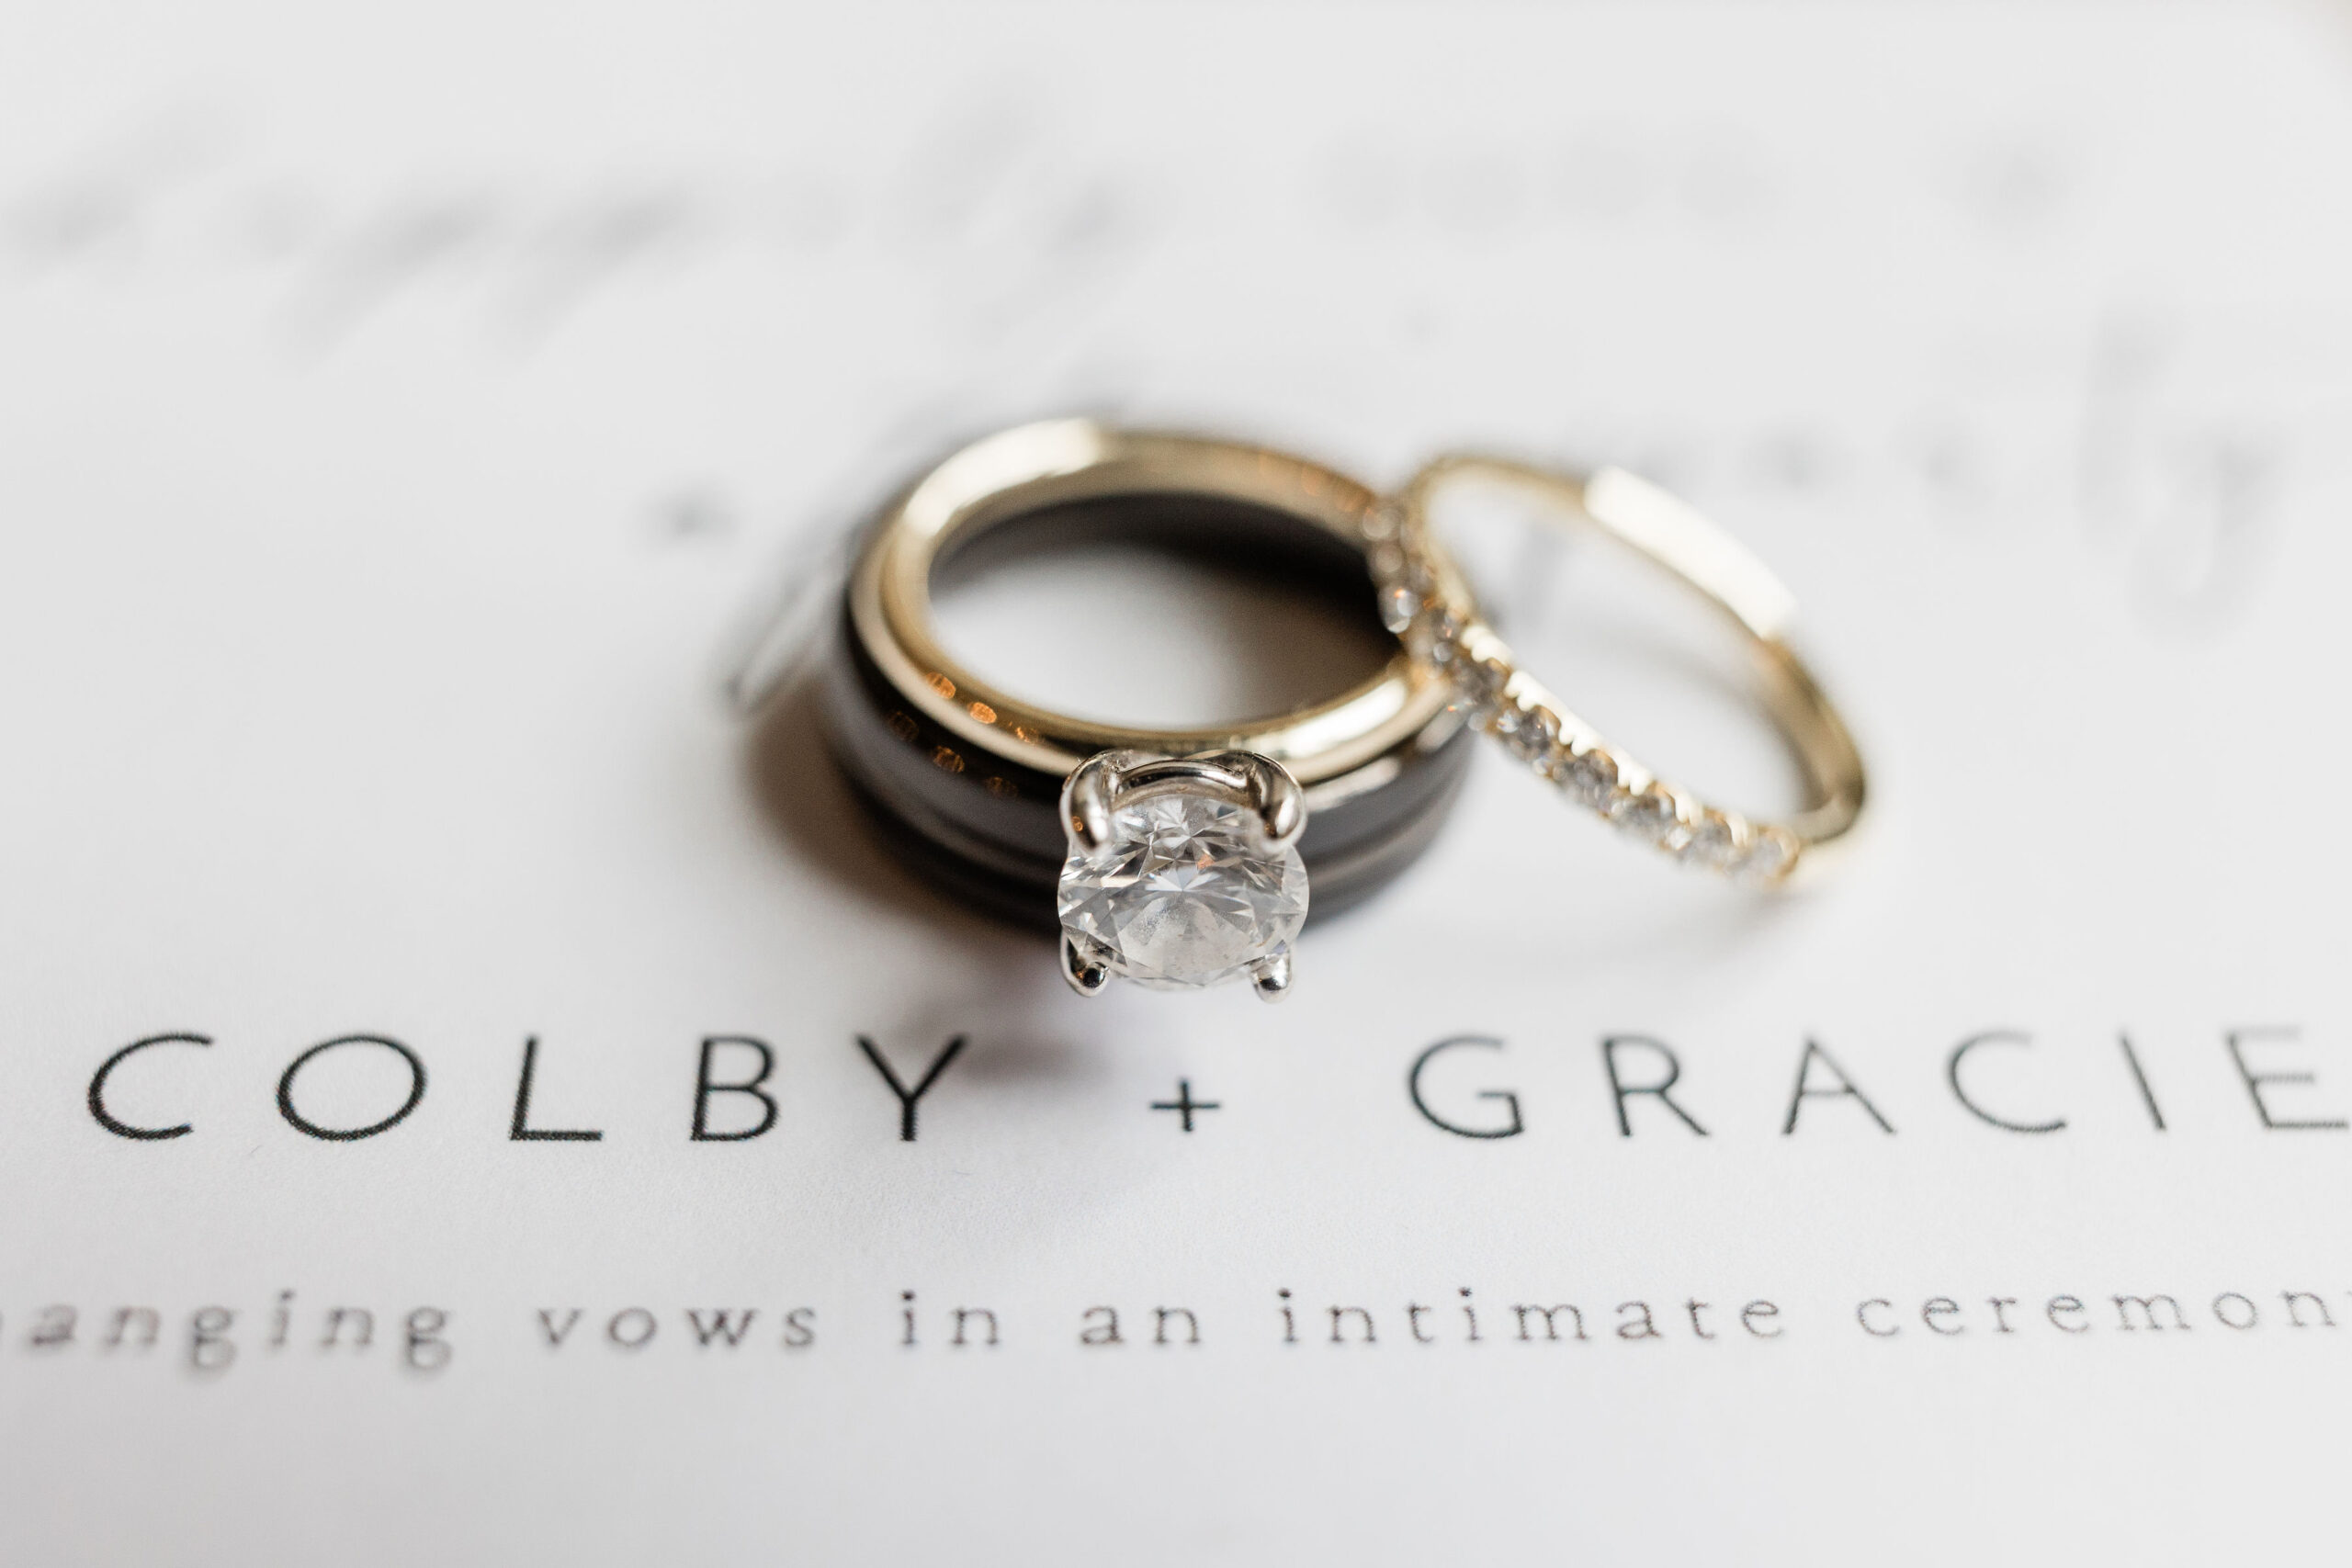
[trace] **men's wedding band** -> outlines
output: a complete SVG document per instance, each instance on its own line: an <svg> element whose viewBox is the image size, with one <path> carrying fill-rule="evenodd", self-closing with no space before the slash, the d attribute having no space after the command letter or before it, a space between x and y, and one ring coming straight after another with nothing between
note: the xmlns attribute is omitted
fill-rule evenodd
<svg viewBox="0 0 2352 1568"><path fill-rule="evenodd" d="M1249 445L1066 420L1021 426L982 439L948 457L888 505L865 538L849 581L835 654L828 665L823 710L832 750L892 847L950 893L997 913L1049 929L1057 923L1056 894L1075 842L1060 800L1065 784L1102 753L1188 759L1234 752L1269 760L1299 786L1305 823L1295 842L1313 887L1313 912L1326 916L1364 898L1398 874L1430 842L1458 794L1473 745L1449 682L1398 643L1376 672L1290 712L1202 727L1164 728L1104 722L1043 707L970 670L943 647L932 604L935 573L983 537L1006 533L1140 537L1276 567L1286 580L1323 579L1341 593L1372 592L1369 558L1383 515L1379 495L1361 482L1308 459Z"/></svg>

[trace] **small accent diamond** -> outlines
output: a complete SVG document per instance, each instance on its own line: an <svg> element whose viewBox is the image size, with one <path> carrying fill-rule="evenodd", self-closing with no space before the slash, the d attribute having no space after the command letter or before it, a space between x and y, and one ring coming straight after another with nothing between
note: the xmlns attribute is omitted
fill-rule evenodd
<svg viewBox="0 0 2352 1568"><path fill-rule="evenodd" d="M1656 843L1665 843L1677 830L1679 824L1675 804L1671 795L1661 786L1652 784L1638 794L1629 796L1618 806L1611 818L1612 823L1631 836Z"/></svg>
<svg viewBox="0 0 2352 1568"><path fill-rule="evenodd" d="M1794 859L1794 846L1783 830L1767 829L1758 832L1745 853L1731 868L1735 875L1744 881L1758 884L1768 883L1785 874Z"/></svg>
<svg viewBox="0 0 2352 1568"><path fill-rule="evenodd" d="M1459 658L1460 624L1451 612L1440 605L1425 609L1410 629L1408 645L1430 664L1442 670L1451 667Z"/></svg>
<svg viewBox="0 0 2352 1568"><path fill-rule="evenodd" d="M1706 868L1718 869L1725 867L1738 852L1736 829L1722 812L1710 810L1692 829L1680 852L1684 860Z"/></svg>
<svg viewBox="0 0 2352 1568"><path fill-rule="evenodd" d="M1536 707L1523 710L1508 710L1497 720L1497 727L1510 747L1521 760L1540 768L1547 765L1558 737L1559 722L1548 709Z"/></svg>
<svg viewBox="0 0 2352 1568"><path fill-rule="evenodd" d="M1503 693L1513 673L1510 665L1490 656L1471 661L1464 666L1459 681L1460 687L1472 705L1482 710L1489 709L1501 701Z"/></svg>
<svg viewBox="0 0 2352 1568"><path fill-rule="evenodd" d="M1573 797L1596 809L1605 809L1617 785L1619 770L1612 755L1599 747L1572 754L1561 762L1554 775L1562 788Z"/></svg>

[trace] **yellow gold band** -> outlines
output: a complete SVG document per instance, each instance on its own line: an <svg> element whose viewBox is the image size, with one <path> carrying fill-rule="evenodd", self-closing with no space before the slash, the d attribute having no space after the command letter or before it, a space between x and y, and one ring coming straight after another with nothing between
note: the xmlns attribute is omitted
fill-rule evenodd
<svg viewBox="0 0 2352 1568"><path fill-rule="evenodd" d="M1453 694L1444 682L1400 648L1381 671L1346 691L1295 711L1217 728L1148 729L1093 721L1045 709L979 678L948 654L938 636L930 596L933 569L956 538L1018 513L1088 498L1159 493L1215 496L1259 505L1313 524L1357 549L1368 551L1379 498L1361 483L1301 457L1235 443L1114 428L1086 420L1062 420L1010 429L965 447L929 473L886 513L850 583L849 612L864 645L884 674L928 719L978 750L1059 778L1103 750L1137 748L1173 755L1237 749L1272 757L1309 787L1350 773L1420 737L1444 716Z"/></svg>
<svg viewBox="0 0 2352 1568"><path fill-rule="evenodd" d="M1422 660L1444 673L1462 694L1478 724L1566 793L1625 831L1687 863L1759 883L1780 883L1819 850L1849 835L1861 813L1867 786L1861 757L1841 716L1788 639L1795 601L1776 577L1723 529L1659 488L1615 468L1580 476L1486 456L1453 453L1430 462L1404 486L1376 528L1387 533L1371 558L1385 621ZM1467 583L1431 528L1430 504L1438 488L1464 478L1495 482L1542 502L1548 515L1593 528L1663 569L1698 592L1742 632L1755 658L1768 708L1793 749L1807 784L1807 807L1783 821L1768 821L1717 807L1657 775L1599 735L1520 664L1480 611Z"/></svg>

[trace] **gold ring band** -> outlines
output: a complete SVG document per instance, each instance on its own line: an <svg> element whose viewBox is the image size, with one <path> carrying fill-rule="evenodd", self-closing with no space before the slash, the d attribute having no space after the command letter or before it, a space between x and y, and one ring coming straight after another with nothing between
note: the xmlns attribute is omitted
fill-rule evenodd
<svg viewBox="0 0 2352 1568"><path fill-rule="evenodd" d="M1578 475L1481 455L1451 453L1426 464L1399 491L1384 525L1390 536L1372 556L1385 620L1424 661L1444 673L1461 694L1480 727L1510 746L1529 765L1620 829L1689 863L1760 883L1780 883L1823 848L1847 838L1860 818L1867 791L1863 761L1842 717L1789 640L1795 601L1774 574L1723 529L1665 491L1619 468ZM1783 821L1764 820L1715 807L1656 774L1605 739L1524 668L1482 615L1465 580L1432 530L1429 504L1438 488L1463 478L1493 481L1544 502L1547 514L1594 528L1693 588L1742 631L1755 657L1769 709L1794 750L1807 784L1807 806Z"/></svg>
<svg viewBox="0 0 2352 1568"><path fill-rule="evenodd" d="M850 583L850 613L861 640L883 672L926 717L986 754L1002 757L1058 778L1103 750L1136 748L1174 754L1238 749L1274 758L1308 788L1350 773L1422 737L1444 717L1453 695L1447 684L1401 648L1377 674L1328 699L1289 713L1214 728L1139 728L1074 717L1034 705L971 672L943 648L931 609L933 570L956 539L1011 516L1076 500L1145 494L1218 496L1303 519L1359 550L1371 550L1379 499L1369 488L1306 458L1236 443L1114 428L1086 420L1063 420L1020 426L978 441L934 468L885 514Z"/></svg>
<svg viewBox="0 0 2352 1568"><path fill-rule="evenodd" d="M1233 753L1261 761L1296 790L1295 812L1284 817L1273 792L1251 806L1268 811L1268 852L1297 836L1297 852L1314 882L1316 916L1333 914L1385 886L1429 845L1458 796L1476 744L1447 680L1384 633L1387 656L1362 679L1286 712L1209 727L1148 728L1050 710L975 673L944 648L932 602L934 578L989 534L1052 521L1072 503L1105 503L1086 527L1132 528L1324 583L1362 613L1383 511L1371 487L1305 458L1238 443L1060 420L999 432L950 455L887 505L865 536L848 582L845 611L823 687L831 750L893 848L958 900L1039 925L1054 920L1072 853L1102 847L1075 843L1068 790L1090 778L1119 797L1124 774L1104 759L1185 759L1209 794L1220 793L1204 760ZM1099 837L1111 824L1080 812L1075 827Z"/></svg>

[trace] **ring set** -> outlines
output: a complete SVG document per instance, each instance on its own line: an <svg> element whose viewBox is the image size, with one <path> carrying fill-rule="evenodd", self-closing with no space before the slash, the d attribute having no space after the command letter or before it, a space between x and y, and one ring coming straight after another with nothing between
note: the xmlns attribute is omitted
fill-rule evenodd
<svg viewBox="0 0 2352 1568"><path fill-rule="evenodd" d="M954 453L883 509L857 553L824 685L825 728L844 773L890 845L945 890L993 913L1059 930L1063 976L1081 994L1095 995L1115 976L1157 988L1194 988L1245 978L1268 1000L1286 994L1311 883L1318 918L1364 899L1425 851L1456 798L1479 731L1623 830L1689 863L1773 886L1852 829L1864 799L1863 766L1844 724L1787 639L1793 603L1774 577L1726 534L1660 490L1614 468L1580 477L1472 455L1437 458L1390 496L1311 460L1248 445L1063 420L1004 430ZM1389 648L1382 667L1350 686L1281 714L1193 728L1123 726L1057 712L1000 687L947 653L933 614L933 578L984 536L1017 534L1147 537L1229 556L1293 581L1317 581L1377 611ZM1769 708L1803 764L1809 805L1783 822L1718 808L1655 775L1602 738L1525 670L1489 624L1430 519L1434 497L1459 482L1499 483L1632 549L1700 593L1737 626L1754 654Z"/></svg>

